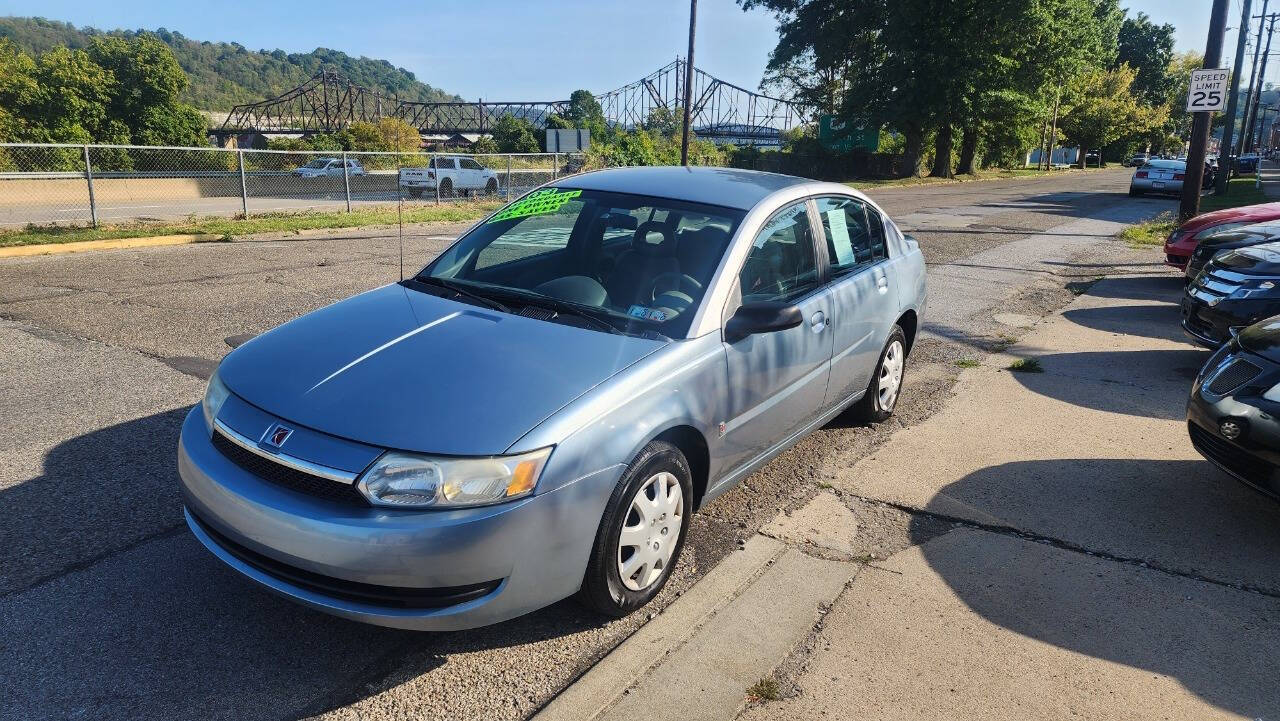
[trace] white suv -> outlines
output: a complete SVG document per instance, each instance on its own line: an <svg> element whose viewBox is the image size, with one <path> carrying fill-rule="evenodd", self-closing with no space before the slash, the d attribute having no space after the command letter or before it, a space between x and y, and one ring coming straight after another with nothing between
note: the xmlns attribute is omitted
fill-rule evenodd
<svg viewBox="0 0 1280 721"><path fill-rule="evenodd" d="M299 177L310 177L343 176L343 159L332 157L320 157L294 170L292 174ZM349 158L346 162L348 176L360 176L365 174L365 170L357 160Z"/></svg>
<svg viewBox="0 0 1280 721"><path fill-rule="evenodd" d="M475 159L467 156L436 156L427 167L413 168L401 168L400 173L400 184L411 197L421 197L424 192L435 192L438 178L440 196L450 196L459 191L469 194L475 191L483 191L487 194L497 194L499 187L498 176L496 172L479 164Z"/></svg>

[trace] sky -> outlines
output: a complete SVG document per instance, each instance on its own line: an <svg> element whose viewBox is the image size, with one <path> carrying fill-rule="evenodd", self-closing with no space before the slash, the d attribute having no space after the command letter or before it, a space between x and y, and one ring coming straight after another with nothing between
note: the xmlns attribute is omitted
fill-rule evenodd
<svg viewBox="0 0 1280 721"><path fill-rule="evenodd" d="M602 93L638 79L686 53L689 0L497 0L462 2L443 0L361 0L293 0L198 2L161 0L0 0L0 15L34 15L102 29L170 29L197 40L238 42L248 48L305 52L320 46L388 61L413 72L420 80L468 99L516 101L560 99L579 87ZM718 78L751 89L757 88L777 36L773 16L759 9L745 12L732 0L700 0L694 64ZM1177 26L1178 50L1204 51L1210 0L1120 0L1134 14L1143 10L1156 21ZM1238 25L1240 0L1232 0L1232 25ZM1235 36L1231 30L1226 41L1233 50Z"/></svg>

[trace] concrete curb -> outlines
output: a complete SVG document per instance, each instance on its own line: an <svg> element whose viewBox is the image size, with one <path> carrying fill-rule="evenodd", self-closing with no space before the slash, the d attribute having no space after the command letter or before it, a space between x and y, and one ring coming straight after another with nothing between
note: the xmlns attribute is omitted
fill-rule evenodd
<svg viewBox="0 0 1280 721"><path fill-rule="evenodd" d="M222 236L213 234L178 234L168 235L86 241L63 243L24 245L0 248L0 258L23 257L75 253L102 250L113 250L187 244L222 240Z"/></svg>

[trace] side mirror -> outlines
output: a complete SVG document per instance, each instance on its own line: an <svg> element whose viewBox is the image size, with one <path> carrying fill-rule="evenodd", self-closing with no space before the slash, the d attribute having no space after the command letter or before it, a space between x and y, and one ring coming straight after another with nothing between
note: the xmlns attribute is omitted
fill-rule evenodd
<svg viewBox="0 0 1280 721"><path fill-rule="evenodd" d="M727 322L725 328L725 341L732 343L755 334L780 331L800 326L803 321L803 314L797 306L778 301L750 302L741 306Z"/></svg>

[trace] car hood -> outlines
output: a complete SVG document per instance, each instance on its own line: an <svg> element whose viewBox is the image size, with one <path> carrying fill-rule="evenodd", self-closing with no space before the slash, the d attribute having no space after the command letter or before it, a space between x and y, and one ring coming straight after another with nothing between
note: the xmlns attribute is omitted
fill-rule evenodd
<svg viewBox="0 0 1280 721"><path fill-rule="evenodd" d="M1178 230L1191 233L1197 232L1211 226L1232 222L1245 222L1256 223L1273 220L1280 219L1280 202L1274 202L1220 210L1202 214L1195 217L1180 226Z"/></svg>
<svg viewBox="0 0 1280 721"><path fill-rule="evenodd" d="M219 369L219 376L235 395L285 420L334 435L382 447L454 455L498 455L550 415L606 379L663 346L664 342L602 332L526 318L452 301L391 284L328 306L260 335L227 355Z"/></svg>
<svg viewBox="0 0 1280 721"><path fill-rule="evenodd" d="M1251 325L1241 331L1236 340L1242 348L1276 363L1280 363L1280 316L1276 316Z"/></svg>
<svg viewBox="0 0 1280 721"><path fill-rule="evenodd" d="M1275 277L1280 276L1280 242L1272 242L1232 249L1214 257L1211 264L1231 271L1248 275Z"/></svg>

